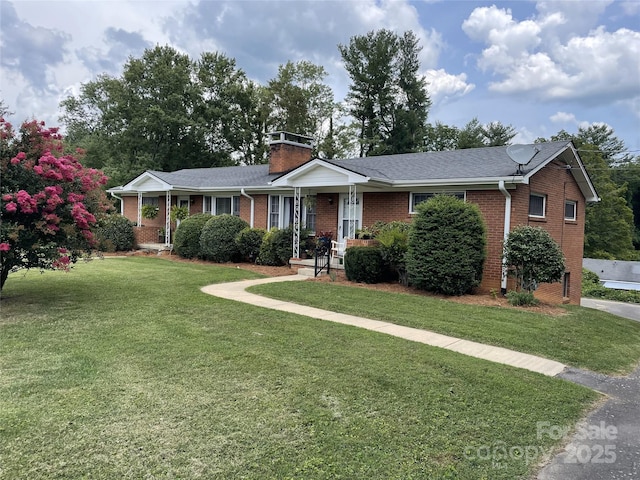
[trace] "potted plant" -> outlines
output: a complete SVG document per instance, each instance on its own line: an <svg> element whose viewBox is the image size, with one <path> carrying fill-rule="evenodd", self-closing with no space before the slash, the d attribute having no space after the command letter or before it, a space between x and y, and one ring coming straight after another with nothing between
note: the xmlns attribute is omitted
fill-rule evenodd
<svg viewBox="0 0 640 480"><path fill-rule="evenodd" d="M142 205L141 212L142 217L148 219L155 219L157 216L159 211L159 207L152 205L145 204L147 205Z"/></svg>

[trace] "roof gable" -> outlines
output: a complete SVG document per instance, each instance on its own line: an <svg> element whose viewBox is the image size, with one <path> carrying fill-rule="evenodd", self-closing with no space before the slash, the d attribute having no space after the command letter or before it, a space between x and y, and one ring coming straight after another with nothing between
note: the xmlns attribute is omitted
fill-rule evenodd
<svg viewBox="0 0 640 480"><path fill-rule="evenodd" d="M337 165L333 164L321 159L314 159L272 181L271 184L275 187L289 187L293 186L302 187L315 187L345 185L368 182L369 178L361 174Z"/></svg>

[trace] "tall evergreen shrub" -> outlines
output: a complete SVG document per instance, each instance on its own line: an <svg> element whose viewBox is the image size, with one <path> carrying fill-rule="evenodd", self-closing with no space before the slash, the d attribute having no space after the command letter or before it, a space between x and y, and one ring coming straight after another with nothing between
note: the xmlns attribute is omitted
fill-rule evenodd
<svg viewBox="0 0 640 480"><path fill-rule="evenodd" d="M478 206L448 195L438 195L417 206L417 214L412 224L409 234L406 262L409 283L420 289L448 295L460 295L469 292L481 282L486 251L486 228Z"/></svg>

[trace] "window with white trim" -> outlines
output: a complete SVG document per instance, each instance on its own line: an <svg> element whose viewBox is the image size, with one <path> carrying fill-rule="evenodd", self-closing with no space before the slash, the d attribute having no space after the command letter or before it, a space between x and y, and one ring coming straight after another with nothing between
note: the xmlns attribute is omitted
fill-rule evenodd
<svg viewBox="0 0 640 480"><path fill-rule="evenodd" d="M530 193L529 210L528 214L530 217L543 218L546 216L546 195L533 193L531 195Z"/></svg>
<svg viewBox="0 0 640 480"><path fill-rule="evenodd" d="M416 213L416 208L419 204L424 202L437 195L449 195L453 196L462 200L466 199L466 191L461 191L459 192L410 192L410 213Z"/></svg>
<svg viewBox="0 0 640 480"><path fill-rule="evenodd" d="M293 223L294 209L294 198L290 196L276 195L269 195L269 229L274 228L286 228Z"/></svg>
<svg viewBox="0 0 640 480"><path fill-rule="evenodd" d="M269 195L268 228L287 228L293 224L294 214L294 197L281 195ZM309 196L304 197L301 206L301 221L304 228L315 231L316 213L316 196Z"/></svg>
<svg viewBox="0 0 640 480"><path fill-rule="evenodd" d="M142 205L149 205L157 207L159 207L159 197L155 196L143 196L142 199Z"/></svg>
<svg viewBox="0 0 640 480"><path fill-rule="evenodd" d="M314 195L307 195L304 200L304 213L303 217L305 221L304 222L304 227L314 233L316 229L316 213L317 197Z"/></svg>
<svg viewBox="0 0 640 480"><path fill-rule="evenodd" d="M564 219L568 221L576 221L577 217L577 203L576 201L566 200L565 203L565 208Z"/></svg>
<svg viewBox="0 0 640 480"><path fill-rule="evenodd" d="M239 216L240 212L239 213L240 196L205 196L203 204L203 213L210 213L214 215L231 214L235 216Z"/></svg>

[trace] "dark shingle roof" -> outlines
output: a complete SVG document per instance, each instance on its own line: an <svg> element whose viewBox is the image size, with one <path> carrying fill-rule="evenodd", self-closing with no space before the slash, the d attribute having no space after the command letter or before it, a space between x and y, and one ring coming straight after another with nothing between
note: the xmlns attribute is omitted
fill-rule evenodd
<svg viewBox="0 0 640 480"><path fill-rule="evenodd" d="M204 188L245 187L266 186L270 181L278 176L268 173L269 165L253 165L251 166L241 166L210 168L184 169L173 172L150 171L150 173L167 183L177 187Z"/></svg>
<svg viewBox="0 0 640 480"><path fill-rule="evenodd" d="M502 178L528 174L562 151L571 143L567 141L558 141L536 144L538 152L529 163L518 170L518 166L508 155L506 146L435 152L428 152L345 159L323 160L329 163L373 179L385 182L413 182L440 180L476 180ZM269 183L285 174L268 174L269 165L263 165L186 169L171 172L149 171L149 173L175 188L210 189L223 189L227 187L267 187Z"/></svg>
<svg viewBox="0 0 640 480"><path fill-rule="evenodd" d="M450 179L474 179L506 177L526 174L535 169L551 157L563 149L570 142L564 141L535 144L538 151L528 165L523 166L518 173L518 166L508 155L505 146L448 151L402 154L328 161L333 164L353 171L372 178L391 181L404 181Z"/></svg>

